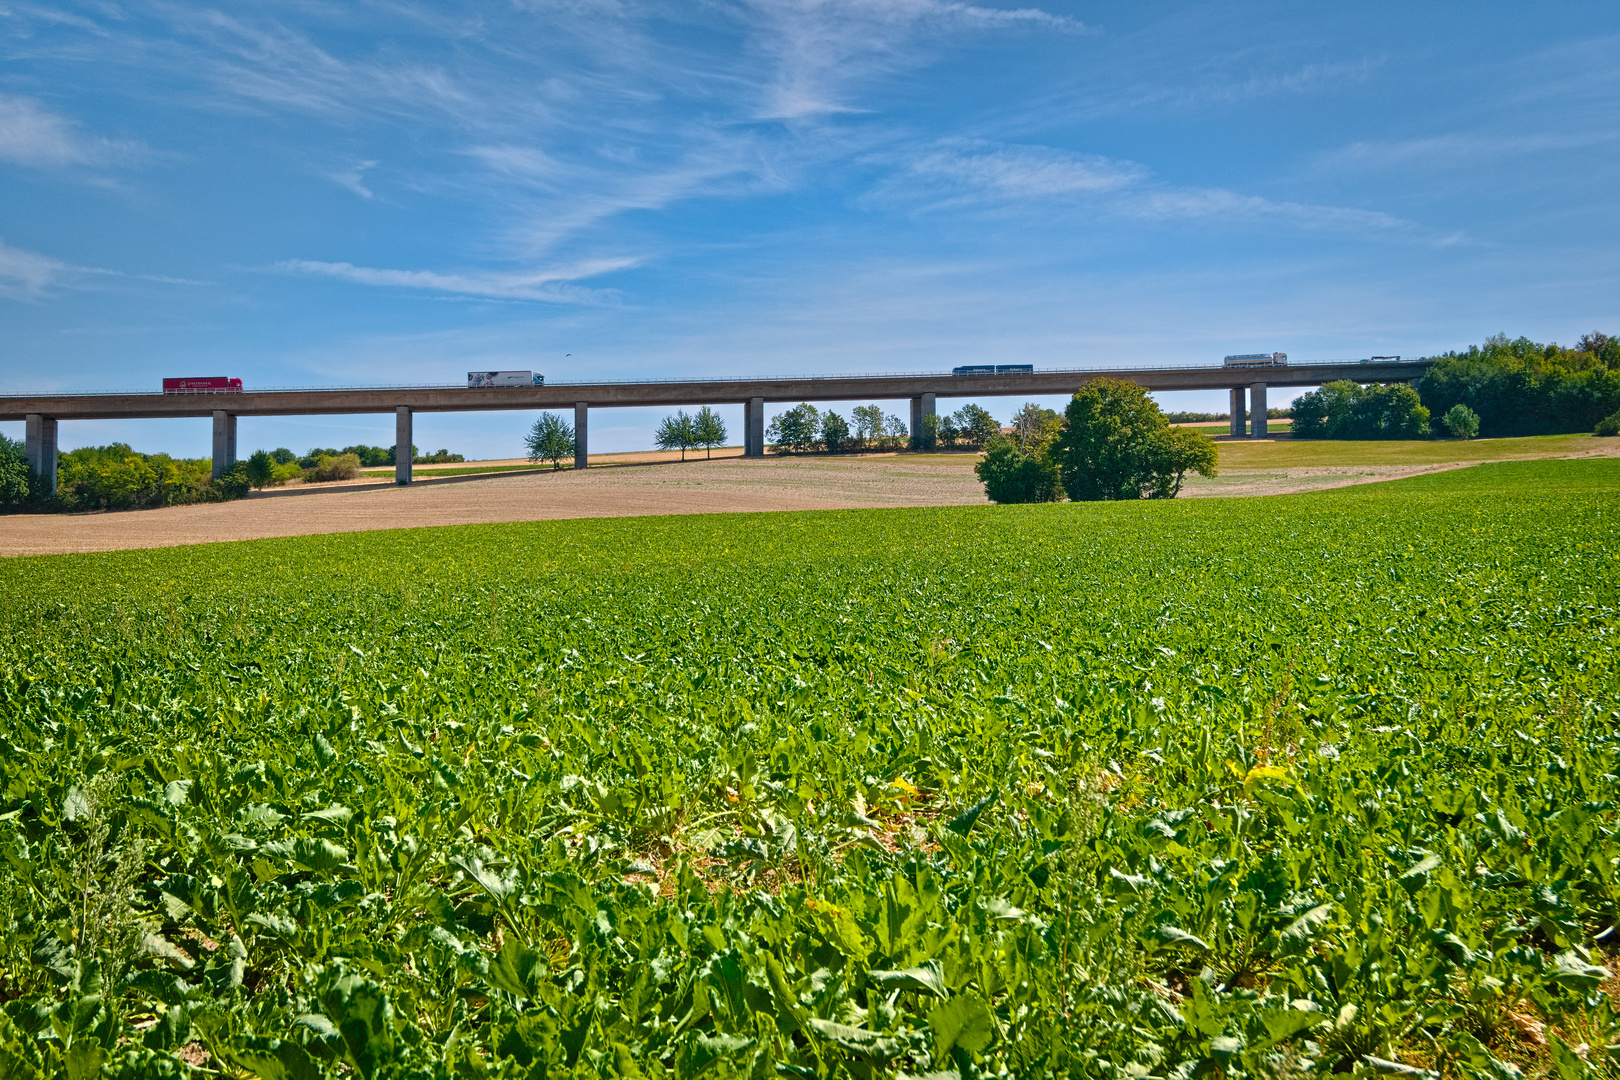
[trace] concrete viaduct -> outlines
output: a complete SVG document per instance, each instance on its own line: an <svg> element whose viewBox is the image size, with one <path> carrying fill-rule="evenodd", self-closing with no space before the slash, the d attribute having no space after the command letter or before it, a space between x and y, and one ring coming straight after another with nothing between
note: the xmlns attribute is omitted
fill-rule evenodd
<svg viewBox="0 0 1620 1080"><path fill-rule="evenodd" d="M765 405L775 402L910 399L910 431L917 434L939 398L1071 394L1083 383L1103 376L1133 381L1152 391L1229 389L1232 436L1265 437L1267 386L1315 386L1341 378L1363 383L1409 382L1421 377L1428 365L1425 361L1334 361L1258 368L1182 367L1050 370L1027 373L844 375L767 379L700 379L631 382L551 383L544 386L473 389L456 386L256 390L233 394L140 392L0 396L0 421L25 420L28 464L55 490L57 466L57 425L63 420L199 417L213 419L213 475L219 476L235 464L237 418L243 416L392 413L396 416L396 482L410 484L413 413L575 408L575 469L588 464L587 422L589 408L742 404L745 409L744 455L761 458L765 452Z"/></svg>

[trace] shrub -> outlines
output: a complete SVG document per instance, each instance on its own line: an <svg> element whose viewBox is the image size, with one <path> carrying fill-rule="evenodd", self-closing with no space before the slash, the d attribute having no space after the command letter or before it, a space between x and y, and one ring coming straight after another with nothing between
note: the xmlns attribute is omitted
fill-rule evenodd
<svg viewBox="0 0 1620 1080"><path fill-rule="evenodd" d="M1612 437L1620 435L1620 411L1618 411L1598 422L1594 429L1596 435L1604 437Z"/></svg>
<svg viewBox="0 0 1620 1080"><path fill-rule="evenodd" d="M1058 476L1056 467L1044 458L1028 454L1009 440L997 440L975 466L975 474L985 486L987 498L999 504L1049 502L1057 500Z"/></svg>
<svg viewBox="0 0 1620 1080"><path fill-rule="evenodd" d="M254 452L245 464L248 481L254 488L261 489L273 482L277 463L271 453L261 449Z"/></svg>
<svg viewBox="0 0 1620 1080"><path fill-rule="evenodd" d="M1468 440L1478 436L1480 425L1479 416L1465 404L1459 402L1446 412L1440 421L1455 439Z"/></svg>
<svg viewBox="0 0 1620 1080"><path fill-rule="evenodd" d="M328 482L352 479L359 475L361 464L359 456L353 453L335 454L322 454L304 474L305 480L309 482Z"/></svg>
<svg viewBox="0 0 1620 1080"><path fill-rule="evenodd" d="M198 501L211 502L219 502L230 501L246 497L250 489L248 463L238 461L224 475L211 481L200 494Z"/></svg>
<svg viewBox="0 0 1620 1080"><path fill-rule="evenodd" d="M1075 395L1066 409L1063 427L1051 444L1050 459L1057 468L1065 491L1071 500L1080 501L1175 497L1188 470L1214 476L1215 454L1213 442L1199 432L1170 428L1162 412L1143 387L1131 382L1102 378L1087 383Z"/></svg>
<svg viewBox="0 0 1620 1080"><path fill-rule="evenodd" d="M30 477L23 444L0 434L0 506L19 505L28 501L30 493Z"/></svg>

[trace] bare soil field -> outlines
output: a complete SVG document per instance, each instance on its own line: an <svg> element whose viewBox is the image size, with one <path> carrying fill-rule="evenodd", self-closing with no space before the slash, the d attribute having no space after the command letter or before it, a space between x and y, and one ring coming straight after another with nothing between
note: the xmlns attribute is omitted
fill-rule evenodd
<svg viewBox="0 0 1620 1080"><path fill-rule="evenodd" d="M373 479L266 490L239 502L138 511L0 516L0 555L17 556L159 547L284 536L431 526L587 517L983 504L987 500L972 471L978 455L958 453L743 459L733 450L682 463L665 453L602 455L587 469L432 478L430 467L418 467L416 484L403 488ZM1299 461L1286 442L1222 447L1222 473L1214 478L1191 477L1182 497L1246 496L1284 494L1386 480L1497 459L1484 442L1456 445L1458 460L1433 460L1435 444L1424 444L1420 461L1338 464ZM1620 455L1620 441L1555 436L1537 454L1523 445L1531 440L1501 440L1504 458Z"/></svg>

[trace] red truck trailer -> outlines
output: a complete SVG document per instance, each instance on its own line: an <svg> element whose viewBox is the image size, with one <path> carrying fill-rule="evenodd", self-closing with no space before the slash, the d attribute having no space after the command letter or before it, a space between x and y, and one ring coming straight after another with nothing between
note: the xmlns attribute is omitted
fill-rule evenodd
<svg viewBox="0 0 1620 1080"><path fill-rule="evenodd" d="M215 377L163 378L162 383L163 394L204 394L237 393L244 392L241 378Z"/></svg>

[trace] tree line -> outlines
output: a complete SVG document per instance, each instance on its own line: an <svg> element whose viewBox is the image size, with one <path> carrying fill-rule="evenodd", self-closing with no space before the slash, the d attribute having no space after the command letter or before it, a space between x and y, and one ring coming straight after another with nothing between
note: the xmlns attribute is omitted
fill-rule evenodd
<svg viewBox="0 0 1620 1080"><path fill-rule="evenodd" d="M1498 334L1479 345L1429 358L1435 361L1416 385L1363 386L1349 381L1334 382L1294 400L1294 437L1338 439L1419 439L1444 434L1455 438L1528 436L1593 431L1599 434L1620 432L1620 340L1598 331L1581 336L1574 349Z"/></svg>
<svg viewBox="0 0 1620 1080"><path fill-rule="evenodd" d="M27 466L24 444L0 434L0 509L52 512L141 509L231 500L245 496L249 490L245 463L239 463L219 479L212 478L212 462L209 458L183 459L164 454L143 454L122 443L76 449L59 455L56 492L47 492L42 479Z"/></svg>

